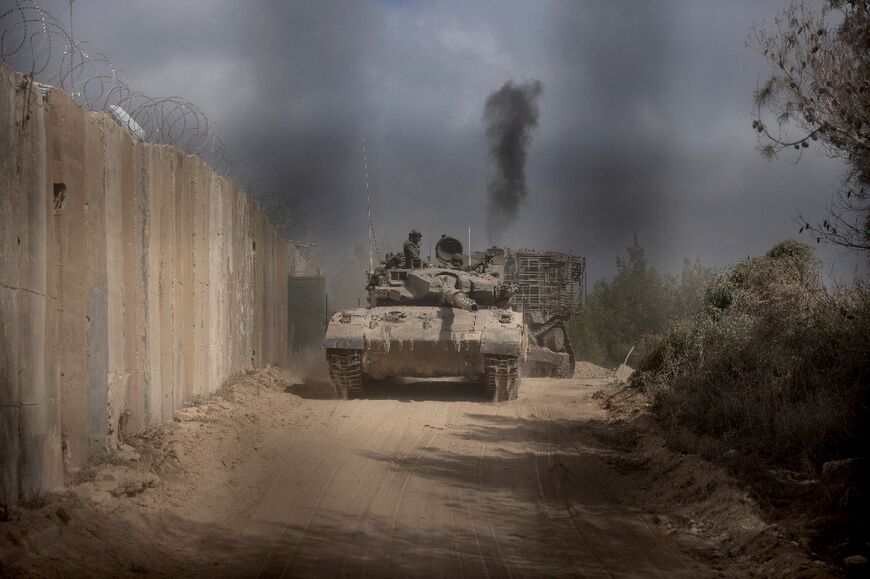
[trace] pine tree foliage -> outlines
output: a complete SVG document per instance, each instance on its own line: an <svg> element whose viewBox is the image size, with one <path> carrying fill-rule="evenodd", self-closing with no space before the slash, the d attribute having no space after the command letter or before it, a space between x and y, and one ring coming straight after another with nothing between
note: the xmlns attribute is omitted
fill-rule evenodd
<svg viewBox="0 0 870 579"><path fill-rule="evenodd" d="M601 279L594 286L580 319L571 326L572 340L578 358L608 367L614 367L623 361L631 348L636 347L632 359L637 359L645 351L646 338L665 331L673 320L693 314L700 306L706 284L714 275L714 270L702 265L699 260L685 260L681 277L663 275L647 264L645 252L636 235L624 255L616 258L617 273L611 280Z"/></svg>

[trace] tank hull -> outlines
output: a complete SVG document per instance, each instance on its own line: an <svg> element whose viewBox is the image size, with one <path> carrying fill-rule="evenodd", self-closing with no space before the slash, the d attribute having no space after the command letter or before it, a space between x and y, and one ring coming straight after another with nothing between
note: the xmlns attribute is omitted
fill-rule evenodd
<svg viewBox="0 0 870 579"><path fill-rule="evenodd" d="M334 314L328 325L324 345L327 351L351 350L360 352L362 373L367 378L380 379L392 377L464 377L470 380L483 380L487 357L504 357L522 360L527 350L527 332L520 313L496 308L470 311L444 306L380 306L342 311Z"/></svg>

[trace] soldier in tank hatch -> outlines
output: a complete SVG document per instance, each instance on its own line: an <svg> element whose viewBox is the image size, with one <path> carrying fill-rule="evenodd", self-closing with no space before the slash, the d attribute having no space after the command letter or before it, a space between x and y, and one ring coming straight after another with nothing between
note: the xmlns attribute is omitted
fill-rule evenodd
<svg viewBox="0 0 870 579"><path fill-rule="evenodd" d="M403 249L405 264L404 263L405 268L409 269L422 268L422 262L420 256L421 249L420 246L420 242L422 238L422 234L417 229L413 229L409 234L408 240L404 242Z"/></svg>

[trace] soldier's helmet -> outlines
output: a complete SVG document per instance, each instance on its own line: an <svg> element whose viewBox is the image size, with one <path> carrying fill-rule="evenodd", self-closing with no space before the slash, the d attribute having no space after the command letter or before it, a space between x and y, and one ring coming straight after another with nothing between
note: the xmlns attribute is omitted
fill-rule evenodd
<svg viewBox="0 0 870 579"><path fill-rule="evenodd" d="M414 239L421 239L422 235L419 230L415 229L411 229L413 230L409 233L409 238Z"/></svg>

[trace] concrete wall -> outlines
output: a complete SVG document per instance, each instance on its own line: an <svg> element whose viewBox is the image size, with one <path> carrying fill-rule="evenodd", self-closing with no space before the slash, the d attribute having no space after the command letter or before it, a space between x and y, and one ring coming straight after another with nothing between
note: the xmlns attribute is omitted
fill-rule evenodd
<svg viewBox="0 0 870 579"><path fill-rule="evenodd" d="M59 89L44 93L0 64L0 503L11 505L58 486L93 456L107 452L125 434L167 419L191 397L215 391L228 376L253 367L285 364L288 354L287 276L292 250L238 186L210 170L201 160L168 147L139 143L105 114L87 112Z"/></svg>

